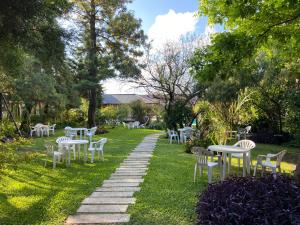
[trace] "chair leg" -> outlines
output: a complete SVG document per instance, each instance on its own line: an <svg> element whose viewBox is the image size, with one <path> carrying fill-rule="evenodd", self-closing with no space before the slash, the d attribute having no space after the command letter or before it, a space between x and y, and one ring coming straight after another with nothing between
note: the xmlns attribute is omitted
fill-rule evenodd
<svg viewBox="0 0 300 225"><path fill-rule="evenodd" d="M56 167L56 158L54 154L53 156L53 169L57 168Z"/></svg>
<svg viewBox="0 0 300 225"><path fill-rule="evenodd" d="M196 179L197 169L197 163L195 164L194 173L194 183Z"/></svg>
<svg viewBox="0 0 300 225"><path fill-rule="evenodd" d="M95 162L94 161L94 157L95 151L91 151L92 156L91 159L91 163Z"/></svg>
<svg viewBox="0 0 300 225"><path fill-rule="evenodd" d="M231 166L231 162L232 158L231 154L229 154L228 168L228 175L230 172Z"/></svg>
<svg viewBox="0 0 300 225"><path fill-rule="evenodd" d="M263 166L262 165L261 176L263 176L265 171L265 167Z"/></svg>
<svg viewBox="0 0 300 225"><path fill-rule="evenodd" d="M102 159L103 162L104 160L104 153L105 152L101 151Z"/></svg>
<svg viewBox="0 0 300 225"><path fill-rule="evenodd" d="M208 183L210 184L212 181L212 167L208 167Z"/></svg>
<svg viewBox="0 0 300 225"><path fill-rule="evenodd" d="M254 171L253 176L255 177L256 176L257 164L256 164L254 168Z"/></svg>
<svg viewBox="0 0 300 225"><path fill-rule="evenodd" d="M199 167L200 176L203 176L203 168L204 167L200 166Z"/></svg>

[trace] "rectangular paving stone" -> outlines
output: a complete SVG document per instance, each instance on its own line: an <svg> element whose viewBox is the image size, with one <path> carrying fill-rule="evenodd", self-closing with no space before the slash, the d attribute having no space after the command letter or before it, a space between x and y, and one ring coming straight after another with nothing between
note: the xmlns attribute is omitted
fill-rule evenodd
<svg viewBox="0 0 300 225"><path fill-rule="evenodd" d="M132 192L130 191L135 192L140 191L140 187L99 187L101 188L97 188L96 191L97 192Z"/></svg>
<svg viewBox="0 0 300 225"><path fill-rule="evenodd" d="M147 168L119 168L115 170L117 171L121 171L121 172L125 171L134 172L145 172L145 171L149 169Z"/></svg>
<svg viewBox="0 0 300 225"><path fill-rule="evenodd" d="M134 193L133 191L129 192L94 192L89 196L92 197L132 197Z"/></svg>
<svg viewBox="0 0 300 225"><path fill-rule="evenodd" d="M127 211L128 205L81 205L77 211L77 213L123 213Z"/></svg>
<svg viewBox="0 0 300 225"><path fill-rule="evenodd" d="M75 215L69 216L66 222L68 224L86 224L113 223L125 223L129 222L130 218L130 215L128 214L77 214L79 215Z"/></svg>
<svg viewBox="0 0 300 225"><path fill-rule="evenodd" d="M118 179L116 180L123 179L142 179L143 176L113 176L113 174L110 178L110 180L115 180Z"/></svg>
<svg viewBox="0 0 300 225"><path fill-rule="evenodd" d="M142 182L145 180L143 179L135 179L129 178L125 179L127 178L124 179L120 178L122 179L112 180L104 180L103 184L104 183L113 183L128 182Z"/></svg>
<svg viewBox="0 0 300 225"><path fill-rule="evenodd" d="M105 183L101 186L104 187L138 187L140 184L140 182L133 182L135 183L131 182L125 182L127 183L123 182L125 183Z"/></svg>
<svg viewBox="0 0 300 225"><path fill-rule="evenodd" d="M123 163L119 166L121 167L125 167L123 168L128 167L135 167L146 168L149 166L145 164L133 164L127 163Z"/></svg>
<svg viewBox="0 0 300 225"><path fill-rule="evenodd" d="M127 176L134 175L134 176L138 175L142 175L142 176L146 175L146 172L134 172L122 171L124 172L120 171L116 171L118 172L113 173L113 175L120 176Z"/></svg>
<svg viewBox="0 0 300 225"><path fill-rule="evenodd" d="M135 198L120 198L114 197L108 198L104 198L96 197L98 198L87 197L87 198L83 200L82 204L85 204L89 205L96 204L96 205L101 204L134 204L135 202Z"/></svg>

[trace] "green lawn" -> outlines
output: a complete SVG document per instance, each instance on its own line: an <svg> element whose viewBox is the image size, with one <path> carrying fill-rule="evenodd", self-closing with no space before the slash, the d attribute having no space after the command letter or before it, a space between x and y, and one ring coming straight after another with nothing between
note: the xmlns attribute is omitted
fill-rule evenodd
<svg viewBox="0 0 300 225"><path fill-rule="evenodd" d="M71 167L66 168L64 164L57 165L59 166L53 171L51 161L45 169L44 163L40 157L32 162L19 165L18 170L2 170L0 173L0 224L6 225L15 224L17 225L26 224L61 224L66 218L70 214L75 212L79 206L81 201L93 191L97 187L101 185L102 181L110 177L110 175L119 165L131 150L147 135L156 131L144 129L138 129L130 130L122 128L112 129L108 134L101 135L101 137L108 137L109 141L105 147L105 162L97 161L93 164L89 163L85 164L82 162L72 161ZM44 141L54 141L57 137L49 138L35 138L32 144L27 146L23 146L20 151L27 151L32 150L39 153L44 151L43 146ZM56 136L62 135L61 130ZM100 139L99 135L93 139Z"/></svg>
<svg viewBox="0 0 300 225"><path fill-rule="evenodd" d="M184 149L183 145L173 144L168 144L166 139L162 138L159 141L153 157L145 180L142 186L141 192L136 194L137 200L136 204L130 207L129 213L132 214L130 224L140 224L175 225L194 224L196 216L195 213L195 206L198 200L198 195L207 185L207 172L205 169L203 177L198 176L195 184L193 181L193 174L195 160L193 155L184 153ZM280 146L259 144L251 153L254 160L258 154L274 153L283 149L287 149L288 153L282 165L283 171L290 173L294 170L297 157L300 153L300 149L292 148L286 148ZM241 175L242 169L238 170L237 165L237 160L233 159L232 173ZM214 168L213 180L218 181L219 177L219 170Z"/></svg>
<svg viewBox="0 0 300 225"><path fill-rule="evenodd" d="M79 206L81 201L93 191L95 187L100 186L102 181L108 178L132 149L140 142L145 135L155 132L147 129L138 129L130 130L122 128L117 128L100 137L108 137L109 141L105 149L105 162L98 161L94 164L72 161L71 167L66 168L63 163L53 170L50 164L45 169L41 160L20 165L17 170L5 170L1 172L0 179L0 224L62 224L68 215L74 213ZM142 186L142 190L134 195L137 199L136 204L130 207L131 220L129 224L155 224L159 225L168 224L194 224L195 218L195 206L198 199L198 195L207 185L207 170L202 177L197 177L196 183L193 182L193 172L195 160L193 155L184 153L184 146L177 144L168 144L166 139L162 137L158 143L149 167L148 173ZM290 173L295 167L294 163L300 152L297 148L286 148L288 153L283 164L283 170ZM21 151L33 150L41 153L44 141L55 140L54 138L35 138L33 144L21 147ZM269 152L277 152L284 147L258 144L252 155L254 159L257 154L265 154ZM219 178L219 169L214 169L213 178L216 182ZM238 173L237 168L233 168L233 173ZM232 162L237 165L236 159Z"/></svg>

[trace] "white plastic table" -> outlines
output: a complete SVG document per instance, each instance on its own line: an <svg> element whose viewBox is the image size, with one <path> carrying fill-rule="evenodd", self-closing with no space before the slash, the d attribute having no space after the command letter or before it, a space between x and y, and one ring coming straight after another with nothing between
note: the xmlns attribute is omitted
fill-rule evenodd
<svg viewBox="0 0 300 225"><path fill-rule="evenodd" d="M247 162L248 162L246 154L251 150L249 148L249 150L239 147L228 145L212 145L208 147L208 150L216 152L220 152L223 153L222 156L222 165L223 163L222 175L221 180L224 180L226 176L226 170L227 154L238 153L243 153L243 177L247 176L246 175L247 166L248 168Z"/></svg>
<svg viewBox="0 0 300 225"><path fill-rule="evenodd" d="M191 127L186 127L178 129L179 133L180 131L179 135L180 139L180 143L183 143L184 141L184 132L186 131L190 131L195 130Z"/></svg>
<svg viewBox="0 0 300 225"><path fill-rule="evenodd" d="M90 142L87 140L66 140L61 142L62 145L75 145L75 149L77 144L78 146L78 159L80 159L80 145L84 145L84 162L88 161L87 160L87 144ZM68 163L70 166L70 151L68 147Z"/></svg>

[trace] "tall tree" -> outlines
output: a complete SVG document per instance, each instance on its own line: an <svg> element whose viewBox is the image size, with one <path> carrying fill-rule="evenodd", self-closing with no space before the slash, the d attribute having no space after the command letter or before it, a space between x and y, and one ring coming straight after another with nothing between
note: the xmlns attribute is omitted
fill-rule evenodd
<svg viewBox="0 0 300 225"><path fill-rule="evenodd" d="M144 33L141 29L141 21L135 18L134 14L126 8L126 4L132 2L129 0L87 0L74 0L74 12L81 28L78 52L80 56L78 62L78 74L80 81L80 87L84 96L88 98L89 102L88 115L88 126L96 126L95 115L97 104L97 99L102 90L100 82L108 78L117 76L125 78L130 77L136 77L140 75L140 65L137 58L142 55L141 47L145 42L145 37Z"/></svg>
<svg viewBox="0 0 300 225"><path fill-rule="evenodd" d="M191 107L195 103L202 90L193 77L189 73L190 66L189 64L189 60L192 55L196 41L195 37L188 37L178 41L172 42L172 41L165 43L164 47L158 50L154 50L149 47L145 56L144 62L147 64L142 75L139 79L133 81L146 90L149 94L158 99L163 100L165 108L165 118L168 128L177 128L177 124L192 123L192 118L186 120L184 114L190 114L190 111L187 106Z"/></svg>

